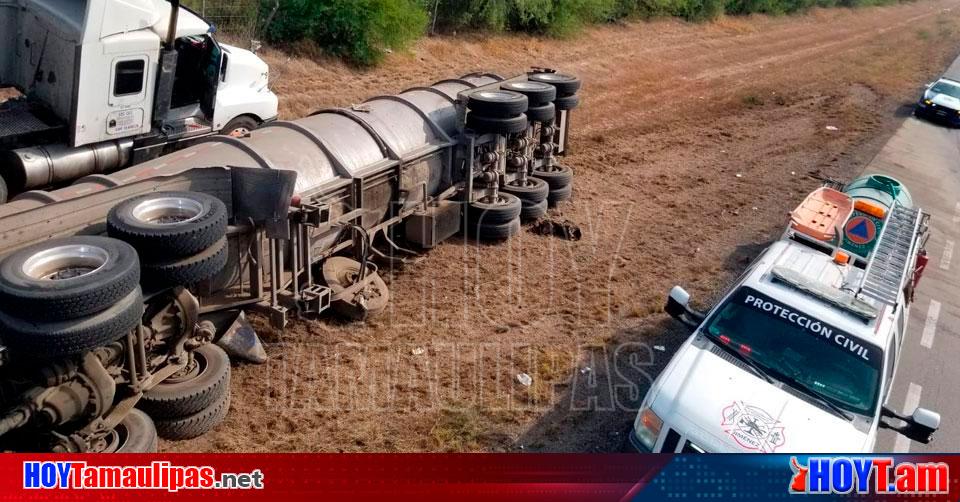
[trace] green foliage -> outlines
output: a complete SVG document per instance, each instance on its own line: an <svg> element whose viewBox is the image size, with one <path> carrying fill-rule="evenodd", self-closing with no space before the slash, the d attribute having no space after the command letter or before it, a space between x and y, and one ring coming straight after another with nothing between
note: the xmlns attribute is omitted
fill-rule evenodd
<svg viewBox="0 0 960 502"><path fill-rule="evenodd" d="M740 15L755 13L778 15L804 11L814 7L857 7L888 4L906 0L280 0L280 7L263 37L274 43L293 42L304 39L312 40L327 51L361 65L376 64L387 49L401 49L425 33L427 26L438 32L472 31L523 32L559 37L571 36L586 25L609 22L627 18L647 18L673 16L696 22L713 20L725 14ZM275 0L261 0L261 19L272 10Z"/></svg>
<svg viewBox="0 0 960 502"><path fill-rule="evenodd" d="M307 39L312 40L329 52L361 65L371 65L377 63L388 49L402 49L423 34L428 20L426 12L417 0L281 0L280 7L265 34L270 42L286 42ZM264 1L264 10L268 10L274 2Z"/></svg>

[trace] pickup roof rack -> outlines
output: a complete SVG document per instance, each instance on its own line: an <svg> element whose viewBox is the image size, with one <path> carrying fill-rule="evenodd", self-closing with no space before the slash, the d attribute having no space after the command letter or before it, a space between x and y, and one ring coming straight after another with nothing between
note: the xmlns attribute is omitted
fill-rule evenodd
<svg viewBox="0 0 960 502"><path fill-rule="evenodd" d="M857 299L870 299L891 306L897 305L900 292L913 280L913 270L918 254L925 244L929 216L918 208L908 207L895 200L885 209L872 202L856 199L841 191L830 187L823 187L811 193L791 214L791 221L786 232L787 237L833 257L836 262L844 264L849 262L864 269L858 285L848 295ZM844 228L854 215L862 215L866 212L875 217L877 223L882 223L872 251L866 256L859 256L844 247L845 243ZM863 302L833 301L835 305L864 318L862 310L849 308L846 304L859 306ZM793 284L798 281L805 285L811 280L793 276L788 277L778 276L780 280Z"/></svg>

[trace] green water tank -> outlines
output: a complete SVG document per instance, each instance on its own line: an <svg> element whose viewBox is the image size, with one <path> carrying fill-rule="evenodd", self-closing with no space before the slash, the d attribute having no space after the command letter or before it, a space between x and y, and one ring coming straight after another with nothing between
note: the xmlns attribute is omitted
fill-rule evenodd
<svg viewBox="0 0 960 502"><path fill-rule="evenodd" d="M889 209L895 201L908 208L913 208L912 198L906 186L893 177L877 174L869 174L857 178L846 185L844 192L855 199L861 199L878 203Z"/></svg>

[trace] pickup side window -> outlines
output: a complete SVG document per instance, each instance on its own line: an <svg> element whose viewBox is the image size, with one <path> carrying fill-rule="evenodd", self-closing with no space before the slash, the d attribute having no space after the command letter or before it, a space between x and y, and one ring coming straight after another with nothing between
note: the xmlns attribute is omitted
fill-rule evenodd
<svg viewBox="0 0 960 502"><path fill-rule="evenodd" d="M115 66L114 91L114 96L125 96L138 94L143 90L145 69L145 61L141 59L118 61Z"/></svg>

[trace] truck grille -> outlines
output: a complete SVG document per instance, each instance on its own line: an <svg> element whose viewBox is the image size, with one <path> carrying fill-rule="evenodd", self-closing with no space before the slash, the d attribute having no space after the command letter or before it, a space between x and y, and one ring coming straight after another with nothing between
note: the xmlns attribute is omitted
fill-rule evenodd
<svg viewBox="0 0 960 502"><path fill-rule="evenodd" d="M662 446L659 452L672 453L677 451L677 447L681 440L681 435L673 428L668 429ZM684 440L682 448L679 451L679 453L705 453L705 450L688 440Z"/></svg>

